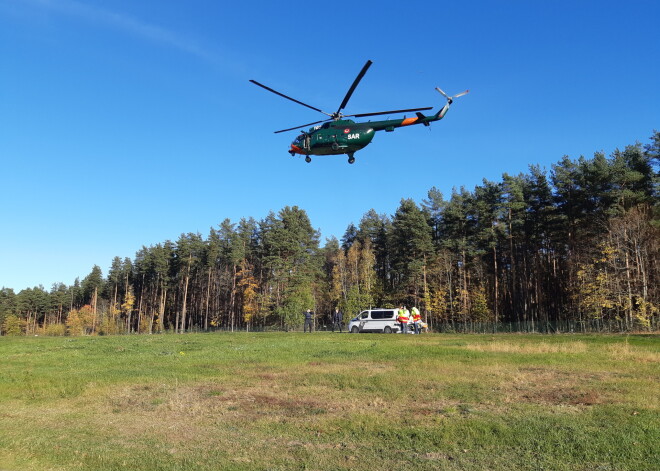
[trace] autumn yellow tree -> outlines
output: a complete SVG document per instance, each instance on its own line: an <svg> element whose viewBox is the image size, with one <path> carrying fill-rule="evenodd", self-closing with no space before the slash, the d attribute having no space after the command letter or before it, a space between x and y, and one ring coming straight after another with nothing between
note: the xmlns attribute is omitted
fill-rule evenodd
<svg viewBox="0 0 660 471"><path fill-rule="evenodd" d="M121 307L122 311L126 316L126 320L127 324L126 327L126 331L130 333L131 329L131 318L135 302L135 297L132 287L128 287L130 288L126 294L124 303L122 303Z"/></svg>
<svg viewBox="0 0 660 471"><path fill-rule="evenodd" d="M353 242L346 252L341 248L337 249L332 275L332 297L336 299L341 309L350 315L372 306L374 302L374 294L376 287L375 257L370 240L367 239L363 242L357 240Z"/></svg>
<svg viewBox="0 0 660 471"><path fill-rule="evenodd" d="M94 333L93 327L94 327L95 316L93 307L89 305L85 305L79 309L74 309L69 312L66 323L68 334L73 336L84 335L89 335Z"/></svg>
<svg viewBox="0 0 660 471"><path fill-rule="evenodd" d="M242 304L243 320L249 328L249 327L259 312L259 298L258 294L259 286L257 279L252 274L252 270L249 264L246 260L243 260L240 270L237 275L239 280L238 284L242 297Z"/></svg>
<svg viewBox="0 0 660 471"><path fill-rule="evenodd" d="M22 335L25 328L25 321L21 319L15 315L8 315L4 320L2 324L2 331L3 335L8 335L13 336Z"/></svg>

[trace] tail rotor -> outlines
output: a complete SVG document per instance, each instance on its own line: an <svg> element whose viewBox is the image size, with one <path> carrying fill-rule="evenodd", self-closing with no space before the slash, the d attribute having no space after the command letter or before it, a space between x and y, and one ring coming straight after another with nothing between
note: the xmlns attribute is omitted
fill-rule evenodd
<svg viewBox="0 0 660 471"><path fill-rule="evenodd" d="M469 93L469 90L459 93L453 96L450 96L443 91L443 90L436 86L436 90L446 98L449 104L453 103L453 99L463 96Z"/></svg>

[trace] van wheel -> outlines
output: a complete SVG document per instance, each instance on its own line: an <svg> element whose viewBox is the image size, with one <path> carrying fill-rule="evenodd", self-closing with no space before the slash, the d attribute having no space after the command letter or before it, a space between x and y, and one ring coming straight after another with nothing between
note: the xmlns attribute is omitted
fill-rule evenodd
<svg viewBox="0 0 660 471"><path fill-rule="evenodd" d="M359 333L359 328L357 326L353 326L351 330L351 333L355 334Z"/></svg>
<svg viewBox="0 0 660 471"><path fill-rule="evenodd" d="M390 326L386 326L384 329L384 333L389 334L393 333L392 332L392 328Z"/></svg>

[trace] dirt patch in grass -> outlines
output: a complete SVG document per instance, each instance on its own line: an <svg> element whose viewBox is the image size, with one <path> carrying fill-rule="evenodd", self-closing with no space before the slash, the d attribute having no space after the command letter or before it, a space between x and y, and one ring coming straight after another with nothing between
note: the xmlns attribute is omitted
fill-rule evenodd
<svg viewBox="0 0 660 471"><path fill-rule="evenodd" d="M454 460L454 457L448 454L439 452L429 452L419 455L419 458L423 460L436 461L450 461Z"/></svg>
<svg viewBox="0 0 660 471"><path fill-rule="evenodd" d="M285 395L272 395L261 393L257 393L243 401L242 406L247 409L256 410L261 412L270 411L290 417L302 416L310 414L323 414L327 412L327 403L315 399L309 398L292 397Z"/></svg>
<svg viewBox="0 0 660 471"><path fill-rule="evenodd" d="M219 442L225 441L224 434L230 434L245 428L267 428L279 423L296 424L303 428L339 419L349 420L357 414L375 417L416 417L420 422L431 421L443 411L453 407L458 407L457 403L423 398L417 401L400 402L377 396L356 400L353 396L346 394L340 395L330 390L315 386L297 388L293 385L283 385L278 382L275 387L265 388L257 384L247 387L215 384L127 386L104 392L104 398L94 404L97 410L89 412L98 429L114 436L121 429L122 440L129 442L140 437L151 436L178 449L182 443L200 436L214 435Z"/></svg>
<svg viewBox="0 0 660 471"><path fill-rule="evenodd" d="M276 373L262 373L257 375L257 377L261 380L265 382L270 382L274 381L279 380L281 375L280 375Z"/></svg>
<svg viewBox="0 0 660 471"><path fill-rule="evenodd" d="M528 393L521 396L522 399L533 403L545 403L553 405L571 405L580 406L578 405L590 406L604 403L603 397L596 390L587 390L585 391L571 388L571 389L549 387L536 390L532 390Z"/></svg>
<svg viewBox="0 0 660 471"><path fill-rule="evenodd" d="M589 406L617 402L599 389L598 385L602 383L604 378L603 374L581 374L544 368L531 367L520 369L513 377L510 382L502 382L501 387L507 403L523 402L546 405L554 405Z"/></svg>
<svg viewBox="0 0 660 471"><path fill-rule="evenodd" d="M328 407L336 408L337 404L330 406L328 402L316 398L290 394L286 391L277 388L249 387L226 387L216 384L197 384L172 386L163 385L145 386L129 386L107 393L108 400L99 407L118 419L123 417L127 420L132 420L138 416L145 418L152 416L162 423L176 424L180 422L197 423L209 422L219 418L230 420L232 416L242 416L242 420L248 421L267 415L279 415L292 417L326 413Z"/></svg>

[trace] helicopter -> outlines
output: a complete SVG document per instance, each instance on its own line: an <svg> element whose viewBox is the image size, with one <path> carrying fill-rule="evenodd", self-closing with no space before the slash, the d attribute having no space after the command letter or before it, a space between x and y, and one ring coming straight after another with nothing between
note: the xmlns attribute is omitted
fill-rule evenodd
<svg viewBox="0 0 660 471"><path fill-rule="evenodd" d="M307 163L311 162L311 155L348 155L348 163L352 165L355 161L354 153L370 144L376 132L381 131L391 132L400 127L421 124L428 127L430 123L442 119L447 112L454 99L467 94L469 89L451 97L439 88L435 89L447 99L445 106L433 115L427 116L421 112L434 108L429 107L394 110L346 115L342 113L356 88L372 64L372 60L367 60L346 94L337 111L330 113L290 97L254 80L250 82L272 93L328 116L326 119L277 131L274 133L281 133L312 126L308 131L302 131L293 141L288 152L293 156L297 154L304 155ZM415 113L414 117L379 121L357 122L345 118L358 118L407 112Z"/></svg>

